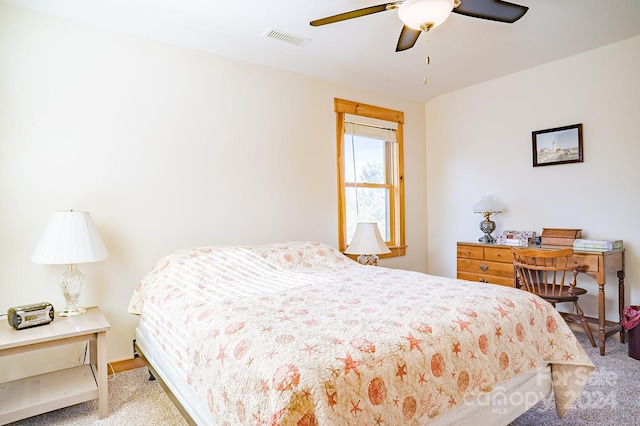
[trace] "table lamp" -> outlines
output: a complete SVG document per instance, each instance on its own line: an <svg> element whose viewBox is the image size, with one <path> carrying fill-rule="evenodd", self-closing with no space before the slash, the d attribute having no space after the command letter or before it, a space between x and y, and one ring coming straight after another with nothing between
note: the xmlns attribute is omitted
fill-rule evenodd
<svg viewBox="0 0 640 426"><path fill-rule="evenodd" d="M89 212L77 212L72 210L53 212L31 258L32 263L49 264L67 264L68 268L62 275L59 282L60 288L66 300L65 308L56 312L59 316L70 316L77 315L87 312L78 302L86 280L75 264L92 262L102 260L108 257L108 253L90 216Z"/></svg>
<svg viewBox="0 0 640 426"><path fill-rule="evenodd" d="M484 219L480 223L480 230L485 234L478 241L481 243L494 243L496 240L491 234L496 228L495 222L491 220L491 217L498 213L502 212L503 207L497 201L493 199L491 195L483 195L481 200L473 206L473 211L482 215Z"/></svg>
<svg viewBox="0 0 640 426"><path fill-rule="evenodd" d="M357 224L355 232L351 242L344 253L347 254L359 254L357 261L364 265L372 265L377 266L378 258L377 254L382 254L391 252L382 238L376 222L361 222Z"/></svg>

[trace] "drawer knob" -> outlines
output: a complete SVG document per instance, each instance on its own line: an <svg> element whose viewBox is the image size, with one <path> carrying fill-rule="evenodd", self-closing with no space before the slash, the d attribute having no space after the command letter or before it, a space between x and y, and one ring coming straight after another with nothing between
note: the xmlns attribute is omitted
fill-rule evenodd
<svg viewBox="0 0 640 426"><path fill-rule="evenodd" d="M487 283L489 282L485 279L479 279L479 282L483 283Z"/></svg>
<svg viewBox="0 0 640 426"><path fill-rule="evenodd" d="M486 271L490 268L489 267L488 265L480 264L479 267L482 271Z"/></svg>

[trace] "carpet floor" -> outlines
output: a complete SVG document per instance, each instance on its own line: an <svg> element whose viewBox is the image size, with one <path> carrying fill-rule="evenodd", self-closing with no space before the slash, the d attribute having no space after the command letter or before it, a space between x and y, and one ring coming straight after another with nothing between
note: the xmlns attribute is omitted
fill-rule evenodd
<svg viewBox="0 0 640 426"><path fill-rule="evenodd" d="M187 424L159 384L155 381L149 381L149 374L147 368L139 368L110 376L108 392L109 402L109 416L103 420L98 420L98 406L97 401L90 401L11 423L10 426L91 426L95 425L132 426L169 426L181 426Z"/></svg>
<svg viewBox="0 0 640 426"><path fill-rule="evenodd" d="M562 420L558 418L552 396L541 402L514 421L508 426L540 426L563 425L572 426L593 425L612 426L616 425L635 426L640 425L640 405L637 398L640 393L640 361L628 356L628 344L623 344L613 339L607 340L605 356L599 356L599 347L593 348L583 332L576 332L575 334L596 367L594 372L580 394L576 402Z"/></svg>
<svg viewBox="0 0 640 426"><path fill-rule="evenodd" d="M541 402L513 422L508 426L593 425L603 426L614 425L640 425L640 405L637 400L640 393L640 362L628 356L628 346L612 339L607 342L606 355L601 357L597 348L592 348L583 333L577 332L577 336L597 368L590 378L574 406L563 419L558 419L552 397ZM12 423L11 426L29 426L52 425L69 426L102 425L125 426L160 425L181 426L187 424L157 382L148 380L149 375L146 367L116 374L109 383L109 417L98 421L96 401L91 401Z"/></svg>

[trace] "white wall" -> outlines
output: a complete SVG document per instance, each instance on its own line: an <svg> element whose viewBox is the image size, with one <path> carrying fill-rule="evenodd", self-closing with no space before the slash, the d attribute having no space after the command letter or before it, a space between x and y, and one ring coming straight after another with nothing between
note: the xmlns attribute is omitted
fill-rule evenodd
<svg viewBox="0 0 640 426"><path fill-rule="evenodd" d="M426 271L426 185L424 133L424 105L378 95L324 81L87 26L32 12L0 1L0 313L14 305L49 300L58 308L64 304L56 283L64 267L33 264L28 261L52 210L89 210L111 256L105 261L80 266L89 281L80 301L86 306L99 305L113 326L108 336L110 361L132 358L131 344L137 319L126 312L129 298L136 284L161 256L185 247L215 244L260 244L280 241L311 240L337 245L337 203L334 96L405 111L405 162L407 257L381 260L381 265Z"/></svg>
<svg viewBox="0 0 640 426"><path fill-rule="evenodd" d="M598 239L623 239L625 246L627 304L640 303L640 225L640 199L637 186L640 182L640 54L640 36L615 44L436 98L426 105L429 273L454 277L456 273L456 241L477 241L482 234L478 228L481 216L472 212L472 206L485 193L492 193L505 204L507 210L495 216L498 233L505 229L540 231L544 228L583 228L583 237ZM569 125L583 123L584 163L532 167L532 131ZM607 318L617 320L617 277L613 274L607 278ZM589 277L580 276L581 282L589 291L583 306L589 315L596 316L597 285Z"/></svg>

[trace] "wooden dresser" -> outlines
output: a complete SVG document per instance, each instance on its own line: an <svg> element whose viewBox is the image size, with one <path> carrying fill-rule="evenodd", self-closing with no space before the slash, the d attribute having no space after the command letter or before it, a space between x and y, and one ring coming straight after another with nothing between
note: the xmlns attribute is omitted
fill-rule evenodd
<svg viewBox="0 0 640 426"><path fill-rule="evenodd" d="M620 321L607 321L605 313L605 292L606 274L615 273L618 279L617 295L618 299L618 315L621 321L625 304L624 269L624 248L602 251L575 251L570 260L574 265L583 265L583 272L595 279L598 285L598 318L587 318L589 322L598 323L598 339L600 343L600 354L604 355L606 338L620 331L620 339L623 344L626 340L625 330L621 327ZM457 242L457 278L472 281L496 284L515 287L515 274L512 262L511 246L463 242ZM561 248L557 246L541 246L541 248Z"/></svg>
<svg viewBox="0 0 640 426"><path fill-rule="evenodd" d="M515 277L510 246L500 245L492 245L477 243L457 242L457 278L472 281L496 284L515 287Z"/></svg>

